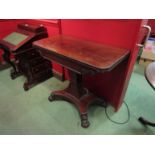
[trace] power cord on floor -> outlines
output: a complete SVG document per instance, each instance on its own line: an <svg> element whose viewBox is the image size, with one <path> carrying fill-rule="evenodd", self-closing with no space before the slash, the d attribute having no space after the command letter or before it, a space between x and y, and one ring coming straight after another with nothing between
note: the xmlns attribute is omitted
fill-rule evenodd
<svg viewBox="0 0 155 155"><path fill-rule="evenodd" d="M128 106L126 102L124 101L125 104L127 109L127 113L128 117L126 121L122 122L118 122L111 119L107 111L107 106L105 109L105 113L108 119L112 122L116 124L125 124L129 122L130 118L130 111Z"/></svg>

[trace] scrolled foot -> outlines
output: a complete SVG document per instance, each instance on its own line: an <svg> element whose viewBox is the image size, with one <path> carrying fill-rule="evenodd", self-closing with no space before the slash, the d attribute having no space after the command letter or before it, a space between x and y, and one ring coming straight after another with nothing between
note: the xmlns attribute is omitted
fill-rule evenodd
<svg viewBox="0 0 155 155"><path fill-rule="evenodd" d="M81 114L81 126L84 128L88 128L90 125L90 121L89 123L87 114Z"/></svg>
<svg viewBox="0 0 155 155"><path fill-rule="evenodd" d="M28 83L24 83L23 87L25 91L28 91L29 89L30 88Z"/></svg>
<svg viewBox="0 0 155 155"><path fill-rule="evenodd" d="M13 81L16 77L14 74L11 74L11 78Z"/></svg>
<svg viewBox="0 0 155 155"><path fill-rule="evenodd" d="M49 101L51 102L55 100L55 95L53 94L51 94L48 98Z"/></svg>
<svg viewBox="0 0 155 155"><path fill-rule="evenodd" d="M13 80L17 77L17 73L15 72L11 72L11 74L10 75L12 80Z"/></svg>
<svg viewBox="0 0 155 155"><path fill-rule="evenodd" d="M21 73L16 71L12 69L10 75L12 80L13 80L19 76L21 75Z"/></svg>

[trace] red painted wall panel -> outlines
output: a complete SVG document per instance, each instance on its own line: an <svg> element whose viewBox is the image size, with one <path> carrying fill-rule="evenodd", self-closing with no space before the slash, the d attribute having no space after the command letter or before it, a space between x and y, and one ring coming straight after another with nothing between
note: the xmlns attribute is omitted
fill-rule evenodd
<svg viewBox="0 0 155 155"><path fill-rule="evenodd" d="M152 29L152 34L154 34L155 36L155 19L151 19L148 21L148 25L150 25Z"/></svg>
<svg viewBox="0 0 155 155"><path fill-rule="evenodd" d="M126 48L131 48L132 45L132 41L130 40L134 40L135 35L135 31L136 31L134 26L139 20L62 20L62 33L64 34L73 35L82 38L94 41L112 45L121 47Z"/></svg>

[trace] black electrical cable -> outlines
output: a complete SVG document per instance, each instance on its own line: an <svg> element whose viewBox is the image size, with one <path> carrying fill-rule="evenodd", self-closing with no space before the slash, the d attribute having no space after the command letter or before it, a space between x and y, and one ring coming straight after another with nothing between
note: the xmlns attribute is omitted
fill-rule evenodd
<svg viewBox="0 0 155 155"><path fill-rule="evenodd" d="M130 118L130 111L128 106L126 102L124 100L125 105L126 105L128 117L126 121L122 122L118 122L111 119L107 112L107 106L105 109L105 113L108 119L112 122L116 124L125 124L129 122Z"/></svg>

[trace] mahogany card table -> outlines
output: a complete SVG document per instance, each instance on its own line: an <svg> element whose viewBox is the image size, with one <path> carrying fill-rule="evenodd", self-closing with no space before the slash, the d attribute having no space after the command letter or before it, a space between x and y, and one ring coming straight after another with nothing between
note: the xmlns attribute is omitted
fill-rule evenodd
<svg viewBox="0 0 155 155"><path fill-rule="evenodd" d="M58 35L36 41L33 43L34 47L38 49L43 57L51 61L55 61L63 66L68 69L68 71L70 78L70 83L68 87L64 90L53 91L49 97L49 101L60 100L65 100L74 104L77 108L80 114L81 118L81 127L87 128L90 124L88 120L88 108L90 104L97 103L103 106L107 105L105 101L99 98L90 92L85 88L83 88L82 81L82 77L86 75L93 75L110 71L115 68L118 64L126 59L129 55L129 50L106 45L73 37L72 36ZM96 81L91 81L94 82Z"/></svg>

